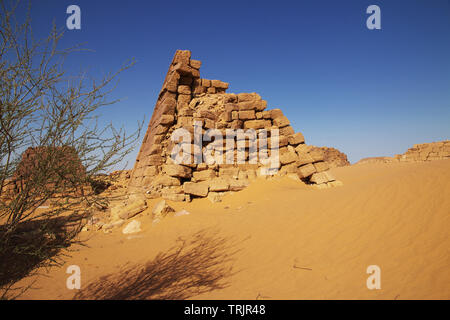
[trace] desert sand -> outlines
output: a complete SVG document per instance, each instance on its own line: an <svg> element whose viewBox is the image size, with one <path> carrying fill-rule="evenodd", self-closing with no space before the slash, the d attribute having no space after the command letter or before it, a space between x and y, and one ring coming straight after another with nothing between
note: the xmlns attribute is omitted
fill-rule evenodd
<svg viewBox="0 0 450 320"><path fill-rule="evenodd" d="M332 172L344 185L340 187L318 190L287 177L270 180L258 180L242 191L225 196L221 203L212 203L206 199L197 199L191 202L167 202L177 211L185 209L191 214L167 218L152 225L151 210L158 199L149 200L149 209L136 217L142 224L142 232L132 235L122 234L123 226L108 234L92 231L81 233L88 247L72 247L64 267L41 270L46 276L39 277L31 290L26 291L20 299L72 299L78 291L66 289L67 265L78 265L81 269L81 298L177 298L200 299L450 299L449 215L450 211L450 159L417 163L375 163L334 168ZM381 290L368 290L366 267L377 264L381 269ZM180 236L188 241L184 253L174 258L165 256L175 246ZM140 266L149 263L145 278L141 273L134 277L131 271L122 272L128 267ZM195 236L203 245L192 249L188 244ZM209 276L204 282L191 280L200 274ZM32 279L21 280L20 285L29 283Z"/></svg>

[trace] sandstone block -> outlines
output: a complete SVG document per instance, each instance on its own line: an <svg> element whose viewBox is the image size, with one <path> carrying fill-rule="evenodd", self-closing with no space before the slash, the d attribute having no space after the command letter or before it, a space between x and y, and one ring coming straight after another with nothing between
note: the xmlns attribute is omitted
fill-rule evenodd
<svg viewBox="0 0 450 320"><path fill-rule="evenodd" d="M180 93L177 98L177 103L178 103L182 105L189 104L191 100L191 96L189 92L189 94L184 94Z"/></svg>
<svg viewBox="0 0 450 320"><path fill-rule="evenodd" d="M322 151L318 149L313 149L309 151L309 155L315 160L313 161L323 161L324 159L324 155Z"/></svg>
<svg viewBox="0 0 450 320"><path fill-rule="evenodd" d="M313 147L305 144L301 144L295 147L295 151L299 154L302 154L307 153L314 148L311 148Z"/></svg>
<svg viewBox="0 0 450 320"><path fill-rule="evenodd" d="M207 92L207 88L203 86L194 86L192 93L195 95L199 95L203 94Z"/></svg>
<svg viewBox="0 0 450 320"><path fill-rule="evenodd" d="M172 65L175 65L179 63L188 65L191 56L191 52L188 50L176 50L176 52L172 61Z"/></svg>
<svg viewBox="0 0 450 320"><path fill-rule="evenodd" d="M244 129L263 129L271 126L271 124L270 120L264 120L260 119L262 120L249 120L244 122Z"/></svg>
<svg viewBox="0 0 450 320"><path fill-rule="evenodd" d="M299 153L298 156L298 160L297 158L296 164L299 166L306 164L313 163L314 161L314 159L307 153Z"/></svg>
<svg viewBox="0 0 450 320"><path fill-rule="evenodd" d="M206 197L208 193L209 189L209 188L208 184L204 183L186 182L183 185L183 189L186 194L190 194L196 196L202 197Z"/></svg>
<svg viewBox="0 0 450 320"><path fill-rule="evenodd" d="M300 179L306 178L310 176L314 173L316 172L315 168L311 163L299 167L297 173Z"/></svg>
<svg viewBox="0 0 450 320"><path fill-rule="evenodd" d="M269 113L270 111L270 118L273 119L274 119L284 116L282 110L277 108L276 109L268 110Z"/></svg>
<svg viewBox="0 0 450 320"><path fill-rule="evenodd" d="M207 170L197 171L193 172L193 177L195 181L202 181L209 180L215 177L216 177L216 173L214 170L208 169Z"/></svg>
<svg viewBox="0 0 450 320"><path fill-rule="evenodd" d="M260 100L255 103L256 109L256 111L261 112L265 110L267 106L267 101L265 100Z"/></svg>
<svg viewBox="0 0 450 320"><path fill-rule="evenodd" d="M228 89L229 85L228 83L223 82L219 80L211 80L211 85L216 88L224 89Z"/></svg>
<svg viewBox="0 0 450 320"><path fill-rule="evenodd" d="M225 112L227 112L238 111L239 109L238 105L234 103L228 103L224 105Z"/></svg>
<svg viewBox="0 0 450 320"><path fill-rule="evenodd" d="M283 165L296 162L298 159L298 157L296 153L291 151L287 151L289 152L281 153L280 152L279 160L280 158L280 163Z"/></svg>
<svg viewBox="0 0 450 320"><path fill-rule="evenodd" d="M190 62L190 66L198 70L199 69L200 69L202 62L198 60L195 60L191 59Z"/></svg>
<svg viewBox="0 0 450 320"><path fill-rule="evenodd" d="M201 79L202 86L207 87L211 87L211 80L205 79Z"/></svg>
<svg viewBox="0 0 450 320"><path fill-rule="evenodd" d="M251 120L255 119L255 111L253 110L246 110L242 111L239 111L239 116L238 114L239 119L244 120Z"/></svg>
<svg viewBox="0 0 450 320"><path fill-rule="evenodd" d="M305 141L304 137L302 133L298 132L288 137L288 140L289 144L295 146L301 143L304 143Z"/></svg>
<svg viewBox="0 0 450 320"><path fill-rule="evenodd" d="M192 117L180 116L179 116L177 120L177 124L182 127L188 127L193 126L193 121L194 121Z"/></svg>
<svg viewBox="0 0 450 320"><path fill-rule="evenodd" d="M229 189L229 184L227 180L223 178L215 178L211 180L209 184L209 190L215 192L219 192L228 191Z"/></svg>
<svg viewBox="0 0 450 320"><path fill-rule="evenodd" d="M326 172L322 172L318 173L313 173L309 181L317 184L327 183L327 182L335 180L333 176L330 173Z"/></svg>
<svg viewBox="0 0 450 320"><path fill-rule="evenodd" d="M159 175L153 179L152 185L156 186L160 185L165 186L179 186L181 185L180 180L175 177L172 177L168 175Z"/></svg>
<svg viewBox="0 0 450 320"><path fill-rule="evenodd" d="M162 125L158 125L154 130L154 134L156 135L165 134L168 130L169 129L168 126Z"/></svg>
<svg viewBox="0 0 450 320"><path fill-rule="evenodd" d="M273 125L277 126L281 128L282 127L288 126L290 123L287 117L285 116L280 116L274 119L273 120Z"/></svg>
<svg viewBox="0 0 450 320"><path fill-rule="evenodd" d="M287 164L282 166L279 172L280 174L284 174L297 173L298 167L295 162L293 163Z"/></svg>
<svg viewBox="0 0 450 320"><path fill-rule="evenodd" d="M255 102L256 101L243 101L245 102L240 102L238 103L238 107L240 111L243 110L256 110L257 106Z"/></svg>
<svg viewBox="0 0 450 320"><path fill-rule="evenodd" d="M197 112L198 116L198 117L205 118L213 120L216 120L217 118L216 113L208 110L201 110Z"/></svg>
<svg viewBox="0 0 450 320"><path fill-rule="evenodd" d="M271 119L272 117L271 118L271 114L270 110L265 110L267 111L262 111L262 118L265 119Z"/></svg>
<svg viewBox="0 0 450 320"><path fill-rule="evenodd" d="M289 136L295 133L294 129L289 125L284 127L283 127L279 129L279 134L282 135Z"/></svg>
<svg viewBox="0 0 450 320"><path fill-rule="evenodd" d="M174 115L162 115L160 119L160 123L164 125L169 125L173 124L174 120Z"/></svg>
<svg viewBox="0 0 450 320"><path fill-rule="evenodd" d="M200 73L198 69L193 68L187 64L183 64L179 63L173 67L173 71L174 70L181 74L180 75L189 77L198 78L200 77Z"/></svg>
<svg viewBox="0 0 450 320"><path fill-rule="evenodd" d="M238 101L240 102L244 101L248 101L261 100L261 98L259 94L255 93L239 93L238 95L237 93Z"/></svg>
<svg viewBox="0 0 450 320"><path fill-rule="evenodd" d="M314 165L315 168L318 173L325 171L329 169L329 167L327 163L323 161L319 161L321 162L315 162Z"/></svg>
<svg viewBox="0 0 450 320"><path fill-rule="evenodd" d="M243 127L243 121L241 120L233 120L230 124L230 128L233 129L242 129Z"/></svg>
<svg viewBox="0 0 450 320"><path fill-rule="evenodd" d="M219 169L219 177L230 178L237 179L238 177L239 172L239 168L235 167L223 167Z"/></svg>
<svg viewBox="0 0 450 320"><path fill-rule="evenodd" d="M147 207L145 200L135 200L137 201L129 202L127 205L123 206L112 207L111 210L111 216L113 220L124 219L124 220L129 219L135 216L145 210Z"/></svg>
<svg viewBox="0 0 450 320"><path fill-rule="evenodd" d="M169 176L183 178L190 178L192 174L192 169L188 167L182 165L174 164L169 164L167 165L163 165L162 170L162 172L168 175Z"/></svg>

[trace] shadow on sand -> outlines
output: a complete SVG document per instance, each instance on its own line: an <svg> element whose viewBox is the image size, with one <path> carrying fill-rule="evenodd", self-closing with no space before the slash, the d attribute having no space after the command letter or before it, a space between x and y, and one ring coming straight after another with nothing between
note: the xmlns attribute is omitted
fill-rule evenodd
<svg viewBox="0 0 450 320"><path fill-rule="evenodd" d="M237 272L233 271L233 257L238 251L235 244L231 244L224 238L211 235L211 231L200 231L187 239L179 238L176 245L166 252L161 252L152 260L142 265L125 266L120 272L103 276L90 283L75 295L73 299L165 299L169 300L176 299L186 299L200 294L227 287L229 284L226 280Z"/></svg>
<svg viewBox="0 0 450 320"><path fill-rule="evenodd" d="M83 217L78 215L71 215L69 216L22 222L12 232L4 225L0 225L0 298L5 299L11 299L15 297L26 290L31 288L31 285L23 288L19 287L12 289L13 284L26 277L39 274L39 268L63 265L63 258L67 255L62 253L62 249L66 249L70 246L76 243L82 244L75 239L81 228L81 222Z"/></svg>

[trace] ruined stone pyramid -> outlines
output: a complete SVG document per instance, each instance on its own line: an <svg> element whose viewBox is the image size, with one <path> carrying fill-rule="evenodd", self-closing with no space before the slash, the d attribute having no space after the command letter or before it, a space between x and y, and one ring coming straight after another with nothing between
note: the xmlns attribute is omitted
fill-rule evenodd
<svg viewBox="0 0 450 320"><path fill-rule="evenodd" d="M186 50L177 50L172 61L157 100L148 128L131 174L129 192L145 194L147 198L162 198L177 201L190 201L192 197L207 197L215 203L226 193L241 190L247 186L251 180L259 176L282 175L290 175L307 183L326 187L340 184L328 171L329 167L323 158L323 153L305 144L302 132L295 133L287 118L280 109L266 110L267 102L255 93L227 94L228 83L200 78L200 61L191 59L191 52ZM174 158L174 149L177 145L179 150L187 151L189 160L181 163ZM179 142L173 136L181 129L195 137ZM222 133L225 139L211 138L211 133ZM265 155L278 161L269 163L262 161ZM216 162L207 161L206 153L214 158ZM196 140L196 132L202 134L203 140ZM246 134L230 136L230 132ZM255 146L260 149L255 154Z"/></svg>

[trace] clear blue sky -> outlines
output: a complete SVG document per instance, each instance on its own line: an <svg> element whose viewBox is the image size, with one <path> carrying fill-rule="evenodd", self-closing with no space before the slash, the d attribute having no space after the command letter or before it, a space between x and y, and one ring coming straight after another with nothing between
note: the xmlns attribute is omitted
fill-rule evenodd
<svg viewBox="0 0 450 320"><path fill-rule="evenodd" d="M95 52L75 53L69 60L68 67L70 71L87 70L95 77L119 68L126 59L136 57L137 64L122 75L114 96L125 100L102 111L103 119L125 127L130 132L135 129L137 121L145 116L147 125L169 64L176 49L190 49L193 57L202 61L201 75L205 78L222 80L231 83L228 92L259 92L270 108L281 108L291 121L295 130L303 133L308 144L335 147L346 153L352 162L368 156L389 156L403 152L414 144L450 139L450 4L449 0L367 1L363 0L323 1L317 0L299 1L135 1L39 0L33 2L32 16L34 28L41 32L48 32L53 18L60 27L65 27L67 5L78 4L82 13L81 30L67 31L64 37L63 46L81 43ZM367 30L366 25L366 7L376 3L381 9L381 30ZM129 158L129 168L133 165L139 146Z"/></svg>

